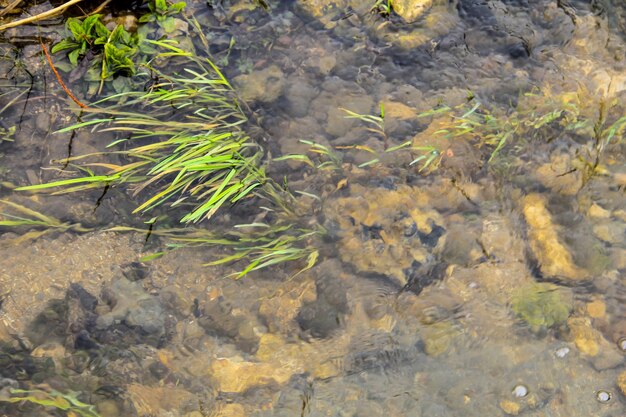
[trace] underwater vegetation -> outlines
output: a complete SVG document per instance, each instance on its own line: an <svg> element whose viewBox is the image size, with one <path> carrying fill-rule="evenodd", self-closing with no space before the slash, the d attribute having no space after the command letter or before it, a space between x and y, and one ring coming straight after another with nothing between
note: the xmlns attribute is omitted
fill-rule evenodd
<svg viewBox="0 0 626 417"><path fill-rule="evenodd" d="M107 190L111 187L124 187L139 200L133 213L147 214L158 208L167 209L187 225L208 221L224 208L253 199L268 202L268 207L259 208L268 215L266 220L246 225L231 225L221 232L190 228L161 230L161 234L176 240L169 247L208 245L225 249L228 253L208 265L241 261L246 264L235 276L287 261L307 259L306 269L317 261L316 239L326 232L321 225L312 225L292 207L298 198L307 196L320 203L320 197L303 192L296 194L266 173L269 164L275 161L298 161L308 165L315 175L326 170L343 174L344 155L351 152L366 152L371 156L357 168L365 168L386 163L385 154L400 152L410 154L410 166L416 165L423 176L435 171L450 154L450 143L463 140L481 152L484 165L496 164L498 155L535 140L552 140L559 135L571 134L589 138L593 146L576 167L584 171L587 180L598 171L600 154L611 145L622 142L626 117L615 117L609 112L617 103L606 103L592 116L582 111L580 92L555 96L534 91L521 94L515 107L489 108L470 92L464 104L452 107L442 103L414 118L428 124L428 129L417 133L412 139L399 141L387 133L383 103L377 115L360 114L349 109L337 109L347 118L360 120L382 145L382 151L363 145L326 146L306 139L299 142L309 146L309 154L289 154L269 158L265 150L248 132L255 123L247 106L208 53L210 42L193 19L186 20L195 31L194 40L183 45L171 40L148 40L142 26L132 35L118 25L112 31L106 28L97 14L81 20L69 18L66 25L70 36L54 46L52 52L65 52L74 67L91 55L92 70L97 67L100 93L105 80L116 82L129 76L145 82L142 89L131 81L81 110L79 122L58 131L66 133L88 128L91 133L112 132L117 136L103 151L70 157L58 162L64 166L64 177L47 183L16 187L17 191L48 192L55 195L95 189ZM150 12L139 19L140 23L157 25L167 34L185 6L183 2L172 4L159 0L149 3ZM9 220L16 225L80 231L77 227L57 223L36 216ZM377 2L375 7L391 9L401 4L394 2ZM111 230L135 230L121 225ZM409 268L397 264L397 270Z"/></svg>
<svg viewBox="0 0 626 417"><path fill-rule="evenodd" d="M530 330L536 333L542 330L560 326L566 322L573 307L571 300L568 300L559 287L555 285L544 283L533 283L519 289L512 297L511 307L514 313L529 326Z"/></svg>
<svg viewBox="0 0 626 417"><path fill-rule="evenodd" d="M78 400L76 393L62 393L55 390L29 389L30 390L18 389L11 389L8 396L4 392L0 394L0 402L4 402L18 404L32 404L55 410L63 411L67 417L99 417L95 407Z"/></svg>

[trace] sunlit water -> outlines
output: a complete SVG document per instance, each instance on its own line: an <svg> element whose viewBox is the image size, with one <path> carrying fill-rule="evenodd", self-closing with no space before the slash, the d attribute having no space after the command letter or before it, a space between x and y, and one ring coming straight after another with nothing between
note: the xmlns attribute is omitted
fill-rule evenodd
<svg viewBox="0 0 626 417"><path fill-rule="evenodd" d="M295 161L271 164L270 171L276 178L286 177L293 189L317 195L322 204L303 199L304 205L314 207L306 221L332 231L322 242L316 267L292 278L302 264L264 270L236 281L220 278L231 270L201 266L216 255L207 250L179 250L144 265L136 261L165 244L153 236L109 232L53 233L20 242L8 229L3 235L0 275L2 358L0 388L35 386L62 392L77 391L82 401L96 405L101 416L500 416L617 416L626 414L625 310L626 224L624 145L616 143L599 150L591 129L566 133L558 120L536 135L519 136L488 163L492 149L470 134L451 138L436 134L455 120L419 114L446 105L468 111L476 104L502 118L523 107L528 115L562 103L574 103L587 119L613 122L624 115L626 7L618 0L572 2L505 0L486 2L471 0L436 4L413 25L403 24L396 15L389 20L349 2L302 2L275 4L269 13L245 1L207 7L203 2L188 5L212 43L212 54L250 106L256 126L250 129L273 156L308 152L301 138L335 149L344 161L337 170L320 172ZM59 38L60 26L24 27L9 33L4 44L1 128L17 127L13 142L0 142L2 182L25 185L55 178L49 161L96 151L111 141L112 136L52 134L56 128L76 121L42 57L37 36ZM117 224L143 225L131 212L138 200L121 188L87 195L29 197L2 187L2 199L15 201L65 221L102 230ZM425 160L409 165L420 153L385 153L385 149L410 140L417 146L436 146L438 170L420 170ZM358 120L344 118L343 108L362 114L378 115L383 102L386 138ZM20 404L3 406L5 415L64 415L59 411ZM234 214L251 223L245 207Z"/></svg>

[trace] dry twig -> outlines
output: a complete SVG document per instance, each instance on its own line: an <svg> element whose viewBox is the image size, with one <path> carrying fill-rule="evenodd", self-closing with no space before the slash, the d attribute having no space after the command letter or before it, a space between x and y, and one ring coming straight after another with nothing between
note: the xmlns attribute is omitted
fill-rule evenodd
<svg viewBox="0 0 626 417"><path fill-rule="evenodd" d="M9 13L17 7L23 0L15 0L7 6L2 10L0 12L0 17L1 17Z"/></svg>
<svg viewBox="0 0 626 417"><path fill-rule="evenodd" d="M30 23L54 17L62 13L71 6L81 2L82 0L71 0L55 8L28 18L23 19L11 22L4 25L0 26L0 31Z"/></svg>

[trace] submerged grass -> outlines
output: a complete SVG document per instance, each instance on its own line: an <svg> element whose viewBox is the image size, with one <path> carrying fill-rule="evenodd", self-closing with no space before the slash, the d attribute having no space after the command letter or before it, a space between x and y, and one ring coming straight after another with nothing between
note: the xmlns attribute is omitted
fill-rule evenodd
<svg viewBox="0 0 626 417"><path fill-rule="evenodd" d="M149 233L170 239L169 248L206 246L220 249L224 256L208 263L207 266L238 262L244 266L230 275L240 278L253 271L290 261L307 260L303 270L313 267L319 254L310 240L324 231L300 227L293 194L283 189L266 176L263 164L263 150L243 131L247 117L235 92L226 78L209 58L200 58L169 41L149 41L162 52L145 67L156 81L145 91L132 91L112 95L88 106L82 121L58 132L68 132L80 129L90 129L95 135L99 132L115 132L118 138L108 145L106 151L73 157L62 162L75 169L76 176L47 183L20 187L16 190L62 194L118 185L129 186L134 195L147 195L134 211L143 213L160 206L180 207L184 214L179 221L190 224L211 218L220 208L253 196L269 204L261 209L272 213L272 221L235 226L224 232L189 227L154 230L151 224ZM108 229L112 231L147 231L132 227L119 226ZM108 157L121 159L123 163L101 162ZM164 251L147 256L144 260L158 258ZM318 153L324 154L325 149L310 143Z"/></svg>
<svg viewBox="0 0 626 417"><path fill-rule="evenodd" d="M19 242L37 238L52 232L64 232L68 231L83 232L89 231L92 229L85 228L78 224L65 223L55 218L24 206L20 204L6 200L0 200L0 228L7 228L13 230L17 230L21 228L28 230L12 241Z"/></svg>
<svg viewBox="0 0 626 417"><path fill-rule="evenodd" d="M132 91L112 95L90 106L84 121L60 130L66 132L89 127L94 132L115 132L126 137L113 142L107 147L120 149L75 157L65 160L80 173L78 177L16 188L25 191L53 190L54 195L120 184L131 184L135 195L149 190L149 196L134 211L145 212L161 205L186 206L189 210L180 221L188 223L210 218L222 205L234 203L250 195L252 191L267 180L261 165L262 150L245 133L242 126L247 120L231 85L210 59L201 59L167 41L149 41L163 50L153 61L165 58L179 69L173 74L168 74L151 65L146 66L157 81L146 91ZM90 162L89 159L107 154L119 156L127 163L121 164Z"/></svg>
<svg viewBox="0 0 626 417"><path fill-rule="evenodd" d="M65 412L67 417L100 417L95 407L78 400L76 393L63 393L53 390L46 391L41 389L32 389L28 390L18 389L11 389L10 392L11 395L6 397L0 395L0 402L13 403L28 403L38 405L46 408Z"/></svg>

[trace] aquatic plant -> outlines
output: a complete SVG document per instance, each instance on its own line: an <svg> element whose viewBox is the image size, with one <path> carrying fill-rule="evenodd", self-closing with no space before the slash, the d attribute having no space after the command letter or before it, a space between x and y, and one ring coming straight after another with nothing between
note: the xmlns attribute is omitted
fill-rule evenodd
<svg viewBox="0 0 626 417"><path fill-rule="evenodd" d="M371 12L376 13L384 17L389 17L393 11L393 4L392 0L376 0L375 4L371 7Z"/></svg>
<svg viewBox="0 0 626 417"><path fill-rule="evenodd" d="M340 155L332 149L324 145L307 140L299 140L299 142L304 144L309 145L309 152L317 155L321 160L317 164L313 162L309 156L305 154L287 154L273 159L273 161L279 161L294 160L302 162L310 166L320 170L324 170L328 169L332 170L341 168L342 163L342 159Z"/></svg>
<svg viewBox="0 0 626 417"><path fill-rule="evenodd" d="M179 2L168 5L167 0L151 0L148 4L150 12L140 17L139 21L140 23L155 22L167 33L173 32L176 28L175 19L173 16L179 14L186 6L186 2Z"/></svg>
<svg viewBox="0 0 626 417"><path fill-rule="evenodd" d="M242 129L247 118L231 85L211 59L198 57L177 47L174 41L145 41L162 50L152 61L168 60L168 72L149 63L144 66L156 80L147 91L134 91L114 94L88 106L81 122L60 130L64 132L88 128L95 132L115 132L122 135L107 146L110 150L72 157L62 162L75 169L75 177L41 184L18 187L18 191L43 191L61 194L114 186L128 185L136 195L150 192L134 211L143 213L164 205L182 208L182 223L196 223L210 218L222 207L255 195L271 204L263 210L278 212L279 221L236 226L224 232L188 228L159 230L151 233L171 239L170 249L191 246L219 247L231 253L206 265L216 265L240 261L246 263L242 269L231 275L240 277L257 270L284 262L306 259L306 270L316 263L318 252L309 240L323 232L318 228L299 228L293 195L280 187L266 176L262 161L263 151ZM118 164L89 160L109 156L122 158L124 163ZM136 228L121 226L109 229L115 231L144 231ZM334 157L331 151L311 144L319 153ZM164 253L160 252L147 257L153 259Z"/></svg>
<svg viewBox="0 0 626 417"><path fill-rule="evenodd" d="M531 331L536 332L563 324L568 318L572 308L571 303L565 296L557 286L545 283L533 283L520 288L512 297L511 307L517 316L521 319L530 327Z"/></svg>
<svg viewBox="0 0 626 417"><path fill-rule="evenodd" d="M0 395L0 402L13 403L29 403L39 405L48 408L64 411L68 417L99 417L95 407L78 400L77 393L72 392L66 393L62 393L55 390L51 390L47 391L40 389L22 390L24 389L11 389L8 397Z"/></svg>
<svg viewBox="0 0 626 417"><path fill-rule="evenodd" d="M118 25L111 31L102 23L100 14L95 14L87 17L82 21L76 18L69 17L66 22L66 28L70 32L70 36L60 41L51 48L51 53L66 51L68 59L72 65L77 66L79 58L84 57L89 52L95 55L94 63L100 63L99 77L101 81L118 74L131 75L135 74L135 65L132 59L137 52L137 39L125 30L123 26Z"/></svg>
<svg viewBox="0 0 626 417"><path fill-rule="evenodd" d="M10 228L12 231L21 228L27 228L29 231L21 235L16 241L22 241L37 238L41 236L55 231L60 232L64 232L70 230L78 232L86 232L91 230L83 227L79 224L65 223L57 219L34 210L14 202L6 200L0 200L0 207L2 207L2 211L0 211L0 227Z"/></svg>
<svg viewBox="0 0 626 417"><path fill-rule="evenodd" d="M178 58L182 60L179 71L172 74L163 72L151 65L146 66L158 80L146 91L132 91L112 95L90 106L84 121L60 130L64 132L89 127L94 131L114 131L127 136L109 144L108 148L117 147L122 149L74 157L66 161L81 174L75 178L16 188L31 191L55 189L53 195L123 184L133 184L135 195L147 189L155 189L150 197L138 206L134 212L145 212L167 202L172 206L192 207L182 218L182 222L195 222L209 218L224 204L235 203L247 196L267 179L260 164L261 149L246 135L241 126L247 119L241 108L230 84L216 66L208 59L199 58L178 48L170 41L148 41L165 50L155 58ZM123 157L129 162L123 165L82 161L88 158L107 154ZM95 169L105 170L96 174Z"/></svg>

